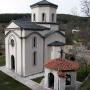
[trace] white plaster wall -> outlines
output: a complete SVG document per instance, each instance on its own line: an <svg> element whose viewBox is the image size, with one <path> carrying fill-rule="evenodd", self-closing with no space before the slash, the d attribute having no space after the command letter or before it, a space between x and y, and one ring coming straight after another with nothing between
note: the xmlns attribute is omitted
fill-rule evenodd
<svg viewBox="0 0 90 90"><path fill-rule="evenodd" d="M48 73L50 73L50 70L46 68L45 68L44 72L45 70L44 77L45 77L44 80L44 87L48 88Z"/></svg>
<svg viewBox="0 0 90 90"><path fill-rule="evenodd" d="M31 9L31 21L34 22L38 22L39 20L39 15L38 11L39 13L39 8L38 7L36 8ZM36 16L36 21L33 21L33 14L37 15Z"/></svg>
<svg viewBox="0 0 90 90"><path fill-rule="evenodd" d="M50 8L50 16L49 16L51 23L52 21L52 14L53 12L55 16L54 19L55 24L56 22L56 17L57 19L56 14L56 9L54 8Z"/></svg>
<svg viewBox="0 0 90 90"><path fill-rule="evenodd" d="M20 75L21 75L21 51L20 53L21 49L21 42L20 38L17 37L14 33L10 33L5 39L5 46L6 60L6 67L9 69L11 69L11 55L14 55L15 57L15 72ZM16 42L15 47L11 47L10 43L9 42L10 40L8 39L11 39L12 37L15 41L16 39Z"/></svg>
<svg viewBox="0 0 90 90"><path fill-rule="evenodd" d="M42 22L42 13L46 13L46 22L52 22L51 19L52 17L51 16L53 12L55 15L54 23L55 21L56 23L56 9L51 7L34 7L36 8L32 8L32 23L33 21L33 15L35 12L36 16L36 22Z"/></svg>
<svg viewBox="0 0 90 90"><path fill-rule="evenodd" d="M51 56L50 58L52 59L59 58L60 57L60 53L59 53L61 49L60 47L52 47Z"/></svg>
<svg viewBox="0 0 90 90"><path fill-rule="evenodd" d="M57 71L48 69L49 68L45 68L45 70L44 77L45 75L44 83L44 87L49 88L48 85L49 87L48 82L48 74L51 73L54 75L54 83L55 81L54 86L54 90L59 90L57 89L58 85L58 78Z"/></svg>
<svg viewBox="0 0 90 90"><path fill-rule="evenodd" d="M44 71L43 70L43 37L42 39L39 35L35 34L33 34L25 40L25 76L31 75L37 73ZM37 37L37 47L35 48L32 47L32 39L34 36ZM34 67L33 62L33 52L36 51L37 53L37 59L36 64Z"/></svg>
<svg viewBox="0 0 90 90"><path fill-rule="evenodd" d="M54 90L65 90L65 80L66 82L65 78L59 77L57 73L58 72L47 68L45 68L45 72L44 77L45 75L44 82L44 87L49 88L48 85L49 87L48 83L49 79L48 81L48 74L51 73L54 75ZM58 87L58 85L59 85L59 86Z"/></svg>
<svg viewBox="0 0 90 90"><path fill-rule="evenodd" d="M65 83L66 79L62 77L59 77L59 90L65 90L66 84L65 86L66 83L66 81ZM58 89L57 88L57 90L58 90Z"/></svg>
<svg viewBox="0 0 90 90"><path fill-rule="evenodd" d="M48 55L49 50L48 49L49 46L47 45L55 41L59 41L65 43L65 37L64 37L61 35L57 33L55 33L49 36L45 39L45 59L43 60L47 60L51 58L49 58L50 56L49 55L51 54Z"/></svg>

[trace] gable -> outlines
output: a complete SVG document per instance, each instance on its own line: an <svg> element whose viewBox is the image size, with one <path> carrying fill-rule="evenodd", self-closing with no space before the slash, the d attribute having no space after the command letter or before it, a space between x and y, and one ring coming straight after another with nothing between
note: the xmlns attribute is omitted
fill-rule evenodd
<svg viewBox="0 0 90 90"><path fill-rule="evenodd" d="M21 28L13 22L11 22L6 28L8 29L13 28Z"/></svg>

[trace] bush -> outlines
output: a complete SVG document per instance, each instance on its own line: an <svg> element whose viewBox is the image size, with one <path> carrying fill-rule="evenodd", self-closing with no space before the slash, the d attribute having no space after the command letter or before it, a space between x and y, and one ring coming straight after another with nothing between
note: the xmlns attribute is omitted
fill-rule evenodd
<svg viewBox="0 0 90 90"><path fill-rule="evenodd" d="M87 68L83 67L82 67L78 70L77 75L77 80L82 82L83 81L84 81L86 77L90 74L90 66L88 66L88 69L86 73L85 69Z"/></svg>

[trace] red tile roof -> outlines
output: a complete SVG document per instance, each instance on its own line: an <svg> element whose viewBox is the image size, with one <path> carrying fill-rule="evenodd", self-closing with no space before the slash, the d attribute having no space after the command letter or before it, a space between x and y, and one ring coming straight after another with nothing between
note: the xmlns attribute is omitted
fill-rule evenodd
<svg viewBox="0 0 90 90"><path fill-rule="evenodd" d="M68 60L57 58L59 59L52 59L47 62L44 66L47 68L52 69L58 71L74 71L78 70L79 66L79 64L75 62Z"/></svg>

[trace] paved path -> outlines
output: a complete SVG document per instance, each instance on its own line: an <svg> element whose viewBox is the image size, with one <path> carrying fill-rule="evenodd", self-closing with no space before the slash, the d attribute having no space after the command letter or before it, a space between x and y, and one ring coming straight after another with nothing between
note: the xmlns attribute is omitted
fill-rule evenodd
<svg viewBox="0 0 90 90"><path fill-rule="evenodd" d="M0 67L0 70L9 76L23 84L28 87L32 89L33 90L51 90L49 89L48 89L33 81L28 78L30 77L22 77L18 75L7 69L3 66L4 67Z"/></svg>

